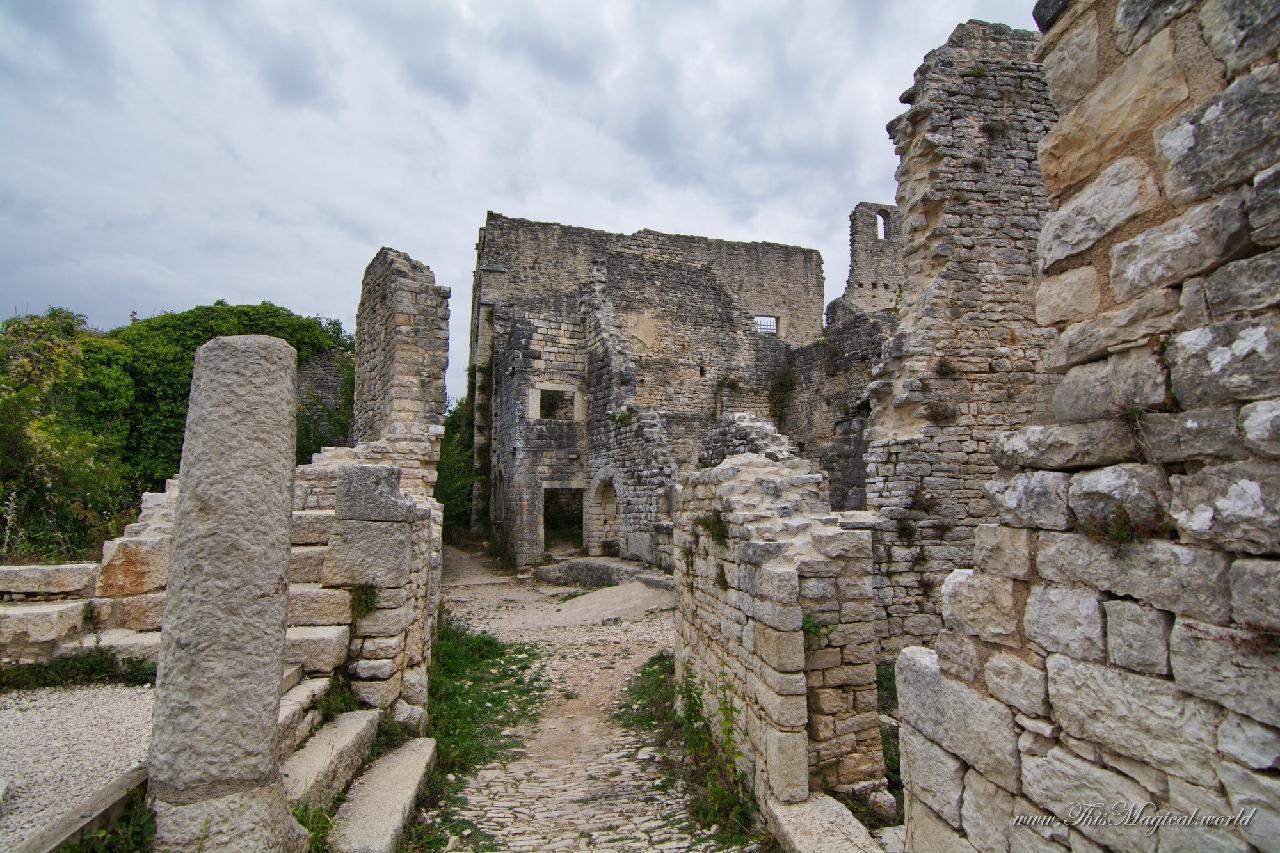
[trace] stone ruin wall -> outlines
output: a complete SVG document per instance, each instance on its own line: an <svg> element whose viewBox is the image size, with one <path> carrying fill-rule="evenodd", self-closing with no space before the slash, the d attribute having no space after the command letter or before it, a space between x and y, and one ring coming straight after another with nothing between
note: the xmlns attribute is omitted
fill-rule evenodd
<svg viewBox="0 0 1280 853"><path fill-rule="evenodd" d="M901 213L895 205L859 202L850 214L850 252L851 262L845 291L834 310L847 307L870 313L896 310L904 279L901 254L902 236ZM841 318L833 315L833 306L827 306L827 325L838 323Z"/></svg>
<svg viewBox="0 0 1280 853"><path fill-rule="evenodd" d="M887 312L871 314L845 308L839 299L828 305L828 322L818 342L788 352L785 373L790 390L781 399L779 427L795 444L799 454L819 467L827 475L828 499L834 510L858 510L866 508L866 430L871 406L867 392L884 343L897 324L894 314ZM837 322L829 322L835 317L844 318Z"/></svg>
<svg viewBox="0 0 1280 853"><path fill-rule="evenodd" d="M1047 204L1036 161L1036 145L1055 117L1040 68L1031 58L1034 35L974 20L958 27L944 46L928 54L902 99L910 108L887 126L901 160L897 172L905 272L897 332L887 341L869 392L872 400L866 458L868 507L883 514L883 547L877 555L881 591L889 616L882 654L890 658L906 644L931 641L941 626L938 589L950 570L970 564L974 528L993 516L983 486L996 472L989 445L997 433L1032 422L1047 409L1047 392L1055 380L1039 371L1040 355L1053 333L1037 326L1034 307L1035 241Z"/></svg>
<svg viewBox="0 0 1280 853"><path fill-rule="evenodd" d="M496 347L490 381L492 390L491 522L501 532L518 566L536 561L545 551L543 536L544 488L584 488L585 455L581 451L586 439L586 365L583 327L576 314L576 299L561 297L543 302L536 314L498 307L495 328L507 330L504 344ZM566 411L552 413L558 417L541 418L542 394L558 393L571 398Z"/></svg>
<svg viewBox="0 0 1280 853"><path fill-rule="evenodd" d="M679 469L659 413L634 406L637 372L635 355L607 292L606 266L602 263L593 268L591 280L582 288L581 296L586 336L589 440L588 477L584 514L584 545L588 554L620 556L670 568L674 566L671 519L672 490Z"/></svg>
<svg viewBox="0 0 1280 853"><path fill-rule="evenodd" d="M1044 363L1062 376L1045 423L1020 429L997 441L992 458L1003 467L990 489L1000 516L976 531L973 567L951 573L943 588L944 629L933 651L909 647L897 661L909 850L1274 850L1280 834L1280 609L1280 325L1277 248L1280 243L1280 140L1274 119L1280 107L1280 17L1273 6L1218 0L1172 3L1042 0L1035 11L1045 35L1037 51L1062 116L1038 146L1052 209L1040 237L1037 315L1060 333ZM1233 827L1011 826L1016 815L1069 819L1075 803L1149 803L1164 811L1224 815L1255 808L1251 824Z"/></svg>
<svg viewBox="0 0 1280 853"><path fill-rule="evenodd" d="M814 251L766 243L740 243L643 231L628 236L490 214L480 236L473 307L472 356L476 454L488 480L476 493L518 564L534 561L543 554L543 486L584 486L584 545L590 554L610 553L671 567L671 492L677 465L692 465L711 422L727 410L766 413L769 382L784 364L786 341L804 342L817 336L822 294L821 258ZM575 385L575 394L585 398L585 424L530 424L522 393L509 384L526 363L545 380ZM556 355L544 358L542 340L514 330L530 323L562 327L572 332L552 345ZM755 312L779 318L779 335L757 335L753 318ZM575 367L557 378L547 364L573 356ZM531 444L519 438L545 426L551 432Z"/></svg>
<svg viewBox="0 0 1280 853"><path fill-rule="evenodd" d="M377 253L365 272L357 318L358 337L353 435L356 442L373 442L392 436L422 432L426 425L443 423L445 394L444 376L448 353L439 347L448 338L448 290L436 287L432 270L401 252L384 248Z"/></svg>
<svg viewBox="0 0 1280 853"><path fill-rule="evenodd" d="M875 663L878 647L874 626L877 608L871 581L873 532L852 517L833 514L824 498L823 477L768 424L743 413L719 421L708 438L700 467L682 473L674 507L677 675L693 677L701 688L705 714L717 731L725 708L731 706L739 764L763 808L768 802L797 803L808 799L811 791L857 789L884 797L884 771L876 708Z"/></svg>

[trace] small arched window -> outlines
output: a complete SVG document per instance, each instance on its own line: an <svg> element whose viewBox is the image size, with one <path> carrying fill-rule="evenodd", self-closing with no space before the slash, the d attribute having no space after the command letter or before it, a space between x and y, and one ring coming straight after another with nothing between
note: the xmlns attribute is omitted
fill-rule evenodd
<svg viewBox="0 0 1280 853"><path fill-rule="evenodd" d="M886 239L888 230L889 220L889 216L887 211L882 210L877 212L876 221L876 232L877 239Z"/></svg>

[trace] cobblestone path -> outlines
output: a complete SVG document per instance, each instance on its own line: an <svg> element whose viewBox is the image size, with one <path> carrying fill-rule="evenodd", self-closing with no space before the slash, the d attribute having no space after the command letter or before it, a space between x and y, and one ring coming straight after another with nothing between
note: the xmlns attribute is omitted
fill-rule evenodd
<svg viewBox="0 0 1280 853"><path fill-rule="evenodd" d="M498 574L480 557L448 548L445 564L446 611L506 641L537 643L544 651L551 691L541 717L526 733L524 756L505 764L482 767L464 791L469 805L458 812L495 838L502 850L514 851L698 851L719 849L706 832L695 832L687 818L683 790L665 781L654 749L609 718L628 678L656 652L673 647L672 595L635 584L611 588L561 602L555 594L566 591Z"/></svg>

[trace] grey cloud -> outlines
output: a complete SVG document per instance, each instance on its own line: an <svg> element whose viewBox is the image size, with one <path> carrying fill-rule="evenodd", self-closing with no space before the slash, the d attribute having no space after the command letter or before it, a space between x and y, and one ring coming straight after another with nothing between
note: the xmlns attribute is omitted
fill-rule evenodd
<svg viewBox="0 0 1280 853"><path fill-rule="evenodd" d="M55 0L0 0L0 33L17 43L28 42L28 50L10 54L0 49L0 80L5 80L34 101L39 101L50 91L84 97L106 98L114 92L116 63L100 25L96 8L89 4Z"/></svg>

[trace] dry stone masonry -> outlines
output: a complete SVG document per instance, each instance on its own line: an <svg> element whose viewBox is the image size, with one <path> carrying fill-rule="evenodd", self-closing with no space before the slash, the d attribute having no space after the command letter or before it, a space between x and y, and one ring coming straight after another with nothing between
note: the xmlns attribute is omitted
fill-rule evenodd
<svg viewBox="0 0 1280 853"><path fill-rule="evenodd" d="M729 411L767 413L770 382L784 367L787 345L811 344L821 333L822 267L817 251L768 243L739 243L642 231L628 236L490 214L480 236L473 294L470 396L475 410L475 459L486 479L477 492L477 525L486 517L518 565L533 562L544 554L547 494L568 491L583 509L584 537L592 554L609 553L671 566L671 492L679 466L691 467L713 419Z"/></svg>
<svg viewBox="0 0 1280 853"><path fill-rule="evenodd" d="M834 515L824 497L823 478L769 424L740 413L719 424L708 441L702 467L682 475L675 514L677 614L677 675L695 679L714 730L732 730L744 772L760 804L804 802L814 790L856 790L888 801L877 714L875 678L877 606L871 578L873 530L856 514Z"/></svg>
<svg viewBox="0 0 1280 853"><path fill-rule="evenodd" d="M882 650L889 657L911 642L930 642L941 627L939 590L949 571L969 564L974 528L993 516L982 487L997 471L990 454L992 440L1003 430L1028 424L1046 409L1052 379L1037 369L1052 332L1037 326L1035 273L1036 238L1047 204L1035 157L1037 143L1056 117L1039 66L1032 60L1033 34L973 20L956 28L946 44L928 55L902 99L910 108L887 126L901 160L897 172L905 272L897 330L885 344L872 386L866 457L868 507L882 513L884 547L877 556L881 599L889 612Z"/></svg>
<svg viewBox="0 0 1280 853"><path fill-rule="evenodd" d="M1037 145L1051 210L1039 235L1036 318L1059 333L1040 365L1059 377L1047 418L993 440L990 457L1001 469L988 488L999 517L975 528L971 567L953 570L942 587L944 626L934 649L906 648L897 662L909 850L1275 850L1280 834L1280 618L1280 526L1276 435L1280 421L1275 213L1280 16L1272 4L1211 0L1158 3L1141 0L1041 0L1035 9L1045 35L1036 50L1061 117ZM1238 817L1221 826L1132 826L1071 822L1080 802L1124 803L1153 812Z"/></svg>
<svg viewBox="0 0 1280 853"><path fill-rule="evenodd" d="M291 502L289 485L293 470L296 354L284 341L264 336L217 338L197 350L183 450L181 477L186 485L177 505L152 727L148 790L156 815L156 849L164 851L305 850L307 833L289 815L280 779L276 743L285 631Z"/></svg>

